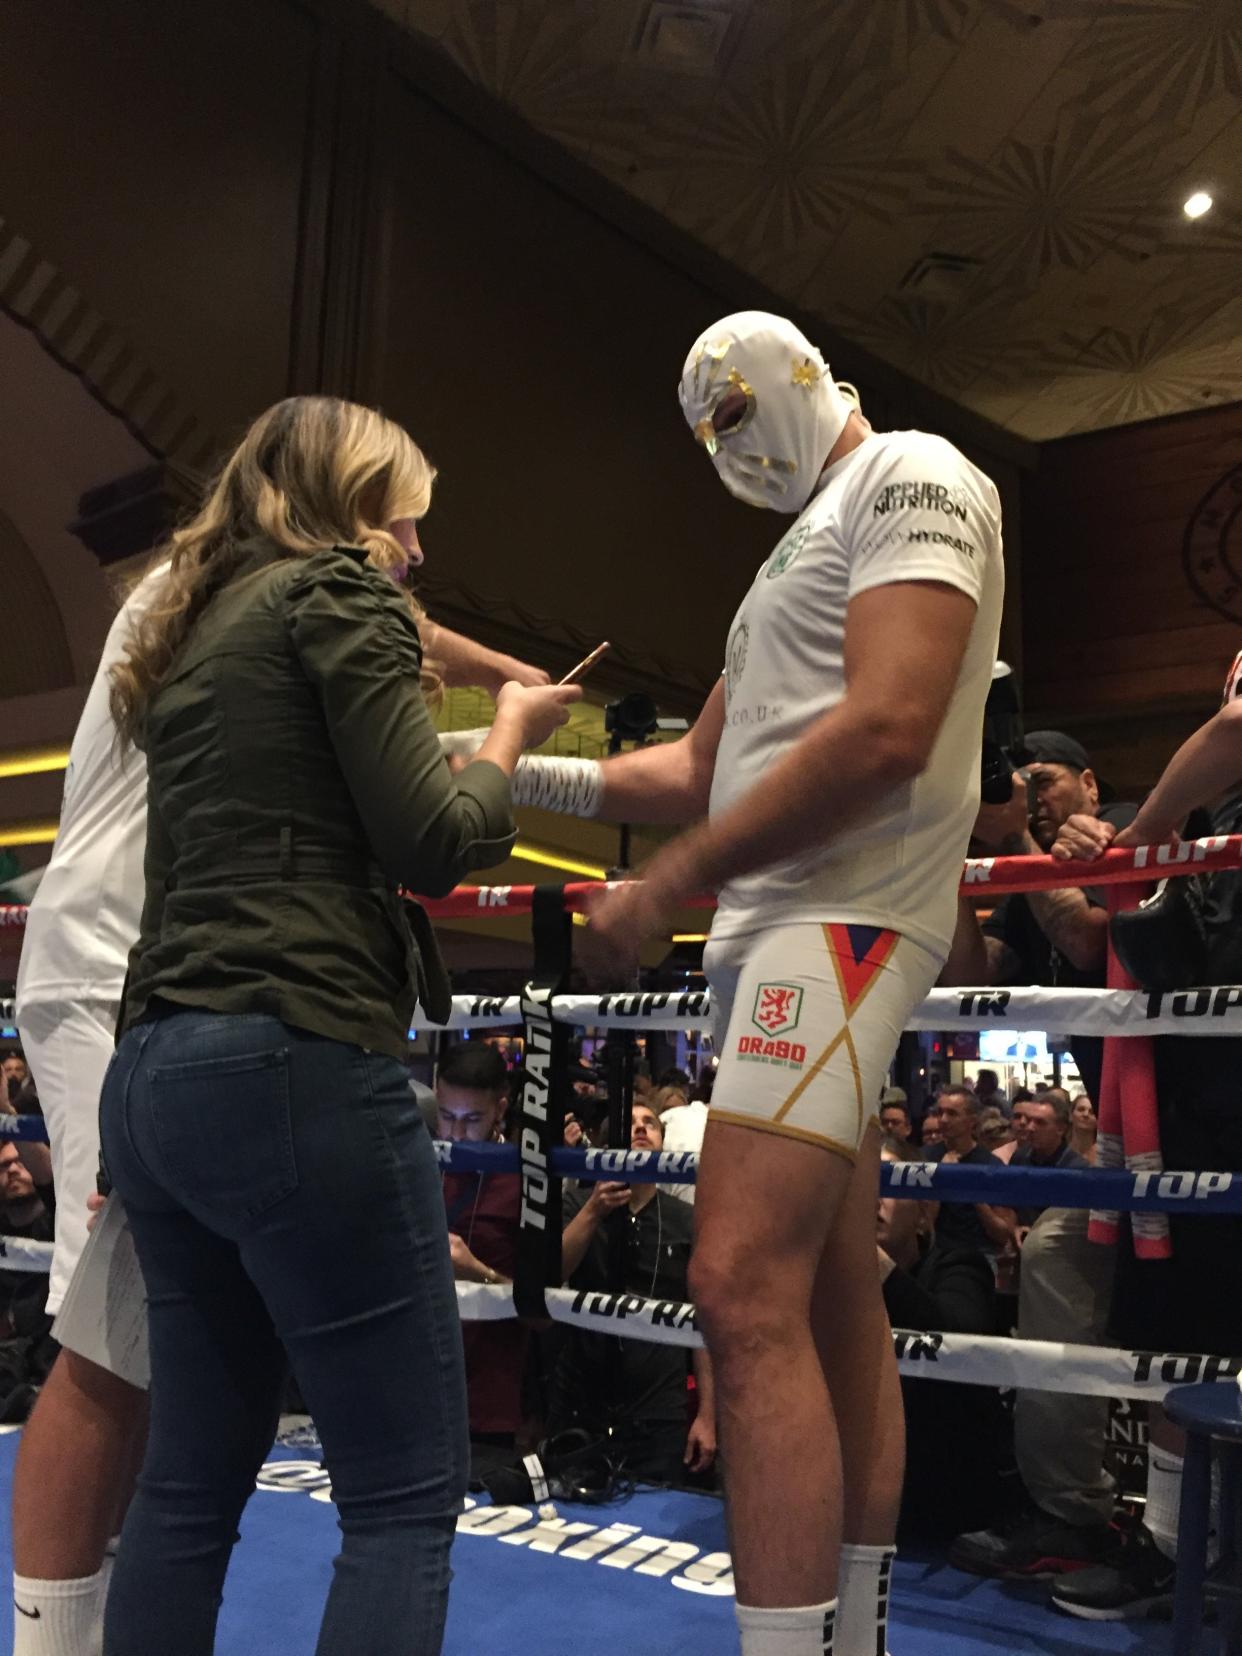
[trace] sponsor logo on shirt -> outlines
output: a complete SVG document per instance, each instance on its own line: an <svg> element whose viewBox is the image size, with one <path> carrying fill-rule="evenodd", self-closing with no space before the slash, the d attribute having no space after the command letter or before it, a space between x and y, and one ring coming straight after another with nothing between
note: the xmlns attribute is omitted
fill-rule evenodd
<svg viewBox="0 0 1242 1656"><path fill-rule="evenodd" d="M742 1059L774 1064L794 1068L800 1068L806 1063L807 1051L805 1045L781 1039L773 1039L750 1035L742 1035L738 1041L737 1056Z"/></svg>
<svg viewBox="0 0 1242 1656"><path fill-rule="evenodd" d="M767 580L775 579L791 567L800 554L810 531L810 526L803 524L794 527L777 546L768 563L765 573Z"/></svg>
<svg viewBox="0 0 1242 1656"><path fill-rule="evenodd" d="M971 559L975 557L976 550L973 544L964 539L950 534L932 530L909 531L905 537L908 545L926 544L947 546Z"/></svg>
<svg viewBox="0 0 1242 1656"><path fill-rule="evenodd" d="M968 498L965 488L930 482L899 482L886 485L874 502L873 515L879 517L903 508L937 511L954 516L963 522L967 519Z"/></svg>
<svg viewBox="0 0 1242 1656"><path fill-rule="evenodd" d="M801 986L778 983L765 983L758 986L751 1021L769 1036L782 1034L798 1026L804 990Z"/></svg>
<svg viewBox="0 0 1242 1656"><path fill-rule="evenodd" d="M749 628L747 622L743 621L736 626L728 642L726 665L726 701L730 700L744 672L748 654L749 636Z"/></svg>

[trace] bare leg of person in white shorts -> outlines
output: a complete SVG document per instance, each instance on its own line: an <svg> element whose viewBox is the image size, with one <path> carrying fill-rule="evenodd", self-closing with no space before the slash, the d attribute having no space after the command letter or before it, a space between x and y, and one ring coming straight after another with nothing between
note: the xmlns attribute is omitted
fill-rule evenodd
<svg viewBox="0 0 1242 1656"><path fill-rule="evenodd" d="M144 1446L147 1394L73 1352L62 1349L23 1432L14 1478L13 1519L15 1656L85 1656L101 1648L111 1538L118 1533ZM48 1309L57 1311L85 1242L88 1198L95 1189L99 1155L98 1108L103 1076L112 1055L117 1007L102 1002L23 1006L21 1032L49 1130L57 1198L56 1242Z"/></svg>
<svg viewBox="0 0 1242 1656"><path fill-rule="evenodd" d="M719 1066L699 1179L691 1291L717 1365L717 1395L739 1603L797 1604L806 1580L833 1580L840 1546L841 1576L875 1576L874 1591L841 1591L836 1648L883 1651L887 1594L904 1462L903 1404L876 1260L875 1223L880 1137L875 1112L883 1077L910 1011L933 983L938 964L928 952L891 932L861 926L796 924L713 945L705 960L717 1009ZM796 1487L771 1476L775 1466L797 1468ZM868 1626L847 1626L854 1605Z"/></svg>

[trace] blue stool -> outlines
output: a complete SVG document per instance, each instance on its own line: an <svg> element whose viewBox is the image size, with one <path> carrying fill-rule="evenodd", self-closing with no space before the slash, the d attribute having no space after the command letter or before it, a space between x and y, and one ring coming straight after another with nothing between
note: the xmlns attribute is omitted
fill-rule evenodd
<svg viewBox="0 0 1242 1656"><path fill-rule="evenodd" d="M1222 1647L1227 1656L1242 1652L1242 1564L1237 1546L1242 1530L1242 1391L1230 1380L1177 1387L1167 1393L1163 1405L1169 1418L1188 1433L1181 1495L1174 1614L1174 1656L1194 1656L1201 1648L1204 1604L1210 1599L1219 1604ZM1213 1448L1221 1466L1220 1562L1216 1580L1206 1583L1206 1562L1211 1506L1211 1468Z"/></svg>

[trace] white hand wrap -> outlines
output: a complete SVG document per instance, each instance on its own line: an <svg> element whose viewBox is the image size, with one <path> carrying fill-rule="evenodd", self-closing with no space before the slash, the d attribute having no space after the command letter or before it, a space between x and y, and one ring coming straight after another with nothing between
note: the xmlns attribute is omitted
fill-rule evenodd
<svg viewBox="0 0 1242 1656"><path fill-rule="evenodd" d="M533 755L519 759L512 780L512 797L514 803L581 818L595 818L601 809L604 779L602 766L599 761L562 757ZM472 758L490 733L487 729L441 733L439 739L446 756Z"/></svg>

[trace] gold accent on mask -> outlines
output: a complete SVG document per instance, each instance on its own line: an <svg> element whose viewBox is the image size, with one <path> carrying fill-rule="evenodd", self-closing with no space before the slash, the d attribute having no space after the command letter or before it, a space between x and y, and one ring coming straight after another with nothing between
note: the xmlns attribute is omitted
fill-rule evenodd
<svg viewBox="0 0 1242 1656"><path fill-rule="evenodd" d="M694 427L694 434L696 439L705 449L710 456L714 456L718 450L719 444L714 428L711 416L709 415L699 420Z"/></svg>
<svg viewBox="0 0 1242 1656"><path fill-rule="evenodd" d="M695 360L693 375L693 390L695 398L706 397L719 370L720 365L730 348L730 341L706 342ZM700 372L705 359L710 363L704 382L700 386Z"/></svg>
<svg viewBox="0 0 1242 1656"><path fill-rule="evenodd" d="M794 360L792 368L791 384L807 389L813 389L819 382L821 377L821 369L808 357L801 362Z"/></svg>
<svg viewBox="0 0 1242 1656"><path fill-rule="evenodd" d="M796 462L778 457L769 457L750 454L744 454L739 457L743 462L749 462L765 469L769 469L792 475L796 473L797 467Z"/></svg>

